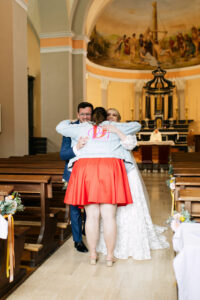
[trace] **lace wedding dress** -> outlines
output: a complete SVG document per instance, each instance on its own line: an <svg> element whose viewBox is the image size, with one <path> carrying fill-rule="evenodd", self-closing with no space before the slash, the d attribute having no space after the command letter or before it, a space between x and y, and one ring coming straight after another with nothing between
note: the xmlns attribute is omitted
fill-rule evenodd
<svg viewBox="0 0 200 300"><path fill-rule="evenodd" d="M128 174L128 178L133 201L133 203L126 206L118 207L116 216L117 228L117 235L116 244L114 252L114 256L117 258L124 259L131 257L136 260L140 260L151 259L151 255L150 250L154 250L167 248L170 246L166 241L166 237L160 234L168 228L154 225L152 222L148 206L148 195L144 183L137 165L134 160L134 167ZM101 220L100 225L100 236L97 251L106 255L107 252L105 242L103 236L103 225ZM132 149L133 140L128 138L122 144L127 149Z"/></svg>

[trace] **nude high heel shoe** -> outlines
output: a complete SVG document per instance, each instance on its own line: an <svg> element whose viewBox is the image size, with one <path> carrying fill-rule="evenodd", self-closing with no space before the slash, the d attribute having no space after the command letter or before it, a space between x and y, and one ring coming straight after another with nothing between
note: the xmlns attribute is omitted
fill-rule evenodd
<svg viewBox="0 0 200 300"><path fill-rule="evenodd" d="M113 265L113 260L106 260L106 266L108 267L112 267Z"/></svg>
<svg viewBox="0 0 200 300"><path fill-rule="evenodd" d="M91 266L92 265L96 265L97 261L97 259L95 258L91 258L90 261Z"/></svg>
<svg viewBox="0 0 200 300"><path fill-rule="evenodd" d="M112 259L106 259L106 266L108 267L112 267L113 265L116 261L113 257Z"/></svg>
<svg viewBox="0 0 200 300"><path fill-rule="evenodd" d="M90 264L92 265L96 265L98 259L97 256L91 256L90 259Z"/></svg>

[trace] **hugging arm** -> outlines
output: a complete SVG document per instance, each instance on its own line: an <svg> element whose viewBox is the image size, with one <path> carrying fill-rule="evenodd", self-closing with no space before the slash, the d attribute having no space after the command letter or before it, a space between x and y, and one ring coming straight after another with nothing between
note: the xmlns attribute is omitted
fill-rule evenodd
<svg viewBox="0 0 200 300"><path fill-rule="evenodd" d="M125 139L121 141L121 145L126 149L129 150L133 150L137 145L137 140L136 135L127 135Z"/></svg>
<svg viewBox="0 0 200 300"><path fill-rule="evenodd" d="M134 149L137 145L137 140L135 135L127 135L123 133L120 129L115 126L111 124L106 126L105 126L109 132L111 132L117 134L121 141L121 144L125 149L130 150ZM138 123L134 122L137 124L140 124ZM138 127L139 129L139 126Z"/></svg>
<svg viewBox="0 0 200 300"><path fill-rule="evenodd" d="M66 137L77 138L80 127L79 128L80 124L71 124L71 121L69 120L63 120L65 121L61 121L56 127L56 131L60 134Z"/></svg>

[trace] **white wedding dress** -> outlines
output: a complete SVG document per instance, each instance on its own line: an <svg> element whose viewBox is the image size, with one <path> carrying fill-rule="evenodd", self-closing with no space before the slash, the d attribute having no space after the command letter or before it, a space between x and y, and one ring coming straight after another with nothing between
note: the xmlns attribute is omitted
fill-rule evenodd
<svg viewBox="0 0 200 300"><path fill-rule="evenodd" d="M128 179L132 196L133 203L126 206L118 207L116 216L117 228L117 235L116 244L114 252L114 257L121 259L127 259L129 256L136 260L140 260L151 259L151 255L150 250L154 250L168 248L169 246L168 242L166 242L166 237L160 234L168 228L154 225L152 222L148 205L148 195L141 174L133 157L134 163L134 167L128 174ZM103 235L103 225L101 220L100 225L100 236L97 251L106 255L107 251ZM127 135L127 139L122 144L125 148L130 150L134 148L132 139Z"/></svg>

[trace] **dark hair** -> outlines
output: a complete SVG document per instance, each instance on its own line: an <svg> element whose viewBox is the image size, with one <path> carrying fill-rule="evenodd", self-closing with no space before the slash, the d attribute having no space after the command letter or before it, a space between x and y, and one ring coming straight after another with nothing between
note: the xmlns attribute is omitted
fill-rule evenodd
<svg viewBox="0 0 200 300"><path fill-rule="evenodd" d="M102 122L106 120L107 120L107 114L106 110L102 107L96 107L93 112L92 121L97 125L98 125Z"/></svg>
<svg viewBox="0 0 200 300"><path fill-rule="evenodd" d="M83 108L90 107L92 111L93 114L93 105L91 103L87 102L83 102L79 103L77 110L78 113L80 109Z"/></svg>

